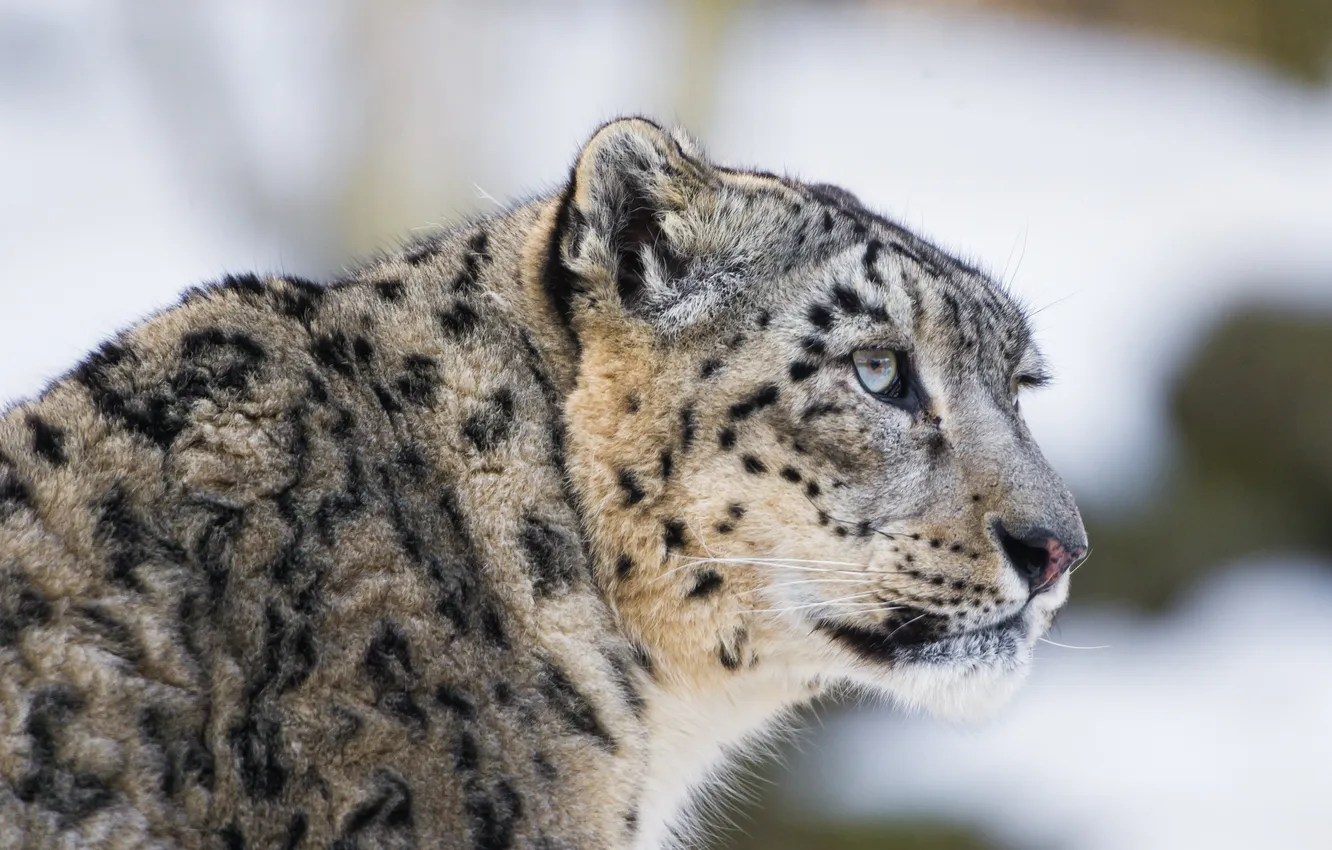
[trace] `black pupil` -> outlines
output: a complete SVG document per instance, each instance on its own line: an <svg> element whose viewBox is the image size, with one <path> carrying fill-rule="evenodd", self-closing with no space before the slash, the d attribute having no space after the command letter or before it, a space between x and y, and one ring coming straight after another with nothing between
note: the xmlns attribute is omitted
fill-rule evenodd
<svg viewBox="0 0 1332 850"><path fill-rule="evenodd" d="M893 369L890 383L877 392L881 395L895 394L900 386L900 375L896 373L893 360L884 358L871 358L868 363L870 370L876 374L882 375L886 370Z"/></svg>

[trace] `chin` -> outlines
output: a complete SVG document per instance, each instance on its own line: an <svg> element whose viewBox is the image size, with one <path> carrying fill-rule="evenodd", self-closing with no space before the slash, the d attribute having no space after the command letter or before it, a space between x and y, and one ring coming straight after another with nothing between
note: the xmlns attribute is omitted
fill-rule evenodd
<svg viewBox="0 0 1332 850"><path fill-rule="evenodd" d="M1031 669L1034 644L1046 633L1057 605L1030 605L1001 622L960 634L910 642L892 641L888 636L852 626L821 624L821 628L858 657L849 677L856 684L886 696L905 709L953 721L969 721L987 718L1005 705L1025 681Z"/></svg>
<svg viewBox="0 0 1332 850"><path fill-rule="evenodd" d="M1031 667L1033 638L1029 643L1018 634L1006 633L991 638L983 633L971 633L915 647L900 663L874 677L875 687L905 709L953 721L973 721L989 717L1006 705L1026 679Z"/></svg>

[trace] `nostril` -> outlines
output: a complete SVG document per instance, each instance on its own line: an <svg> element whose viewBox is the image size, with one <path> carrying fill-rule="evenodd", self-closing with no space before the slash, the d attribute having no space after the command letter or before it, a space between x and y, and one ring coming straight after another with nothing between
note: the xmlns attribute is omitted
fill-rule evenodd
<svg viewBox="0 0 1332 850"><path fill-rule="evenodd" d="M1047 584L1051 563L1049 544L1052 538L1039 531L1026 535L1022 538L1016 537L1000 524L997 529L1000 544L1009 562L1033 593Z"/></svg>

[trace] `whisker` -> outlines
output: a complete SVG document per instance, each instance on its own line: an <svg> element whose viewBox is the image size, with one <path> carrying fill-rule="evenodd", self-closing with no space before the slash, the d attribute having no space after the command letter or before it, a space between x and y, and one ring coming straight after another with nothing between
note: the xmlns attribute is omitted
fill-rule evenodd
<svg viewBox="0 0 1332 850"><path fill-rule="evenodd" d="M854 562L845 562L813 559L764 557L740 558L699 558L695 556L681 556L687 559L694 560L707 560L716 562L723 561L741 561L749 563L755 562L760 563L794 563L851 566L859 567L863 569L866 565Z"/></svg>
<svg viewBox="0 0 1332 850"><path fill-rule="evenodd" d="M1062 648L1077 650L1091 650L1110 649L1111 645L1086 646L1070 645L1057 642L1044 638L1037 639L1043 643Z"/></svg>
<svg viewBox="0 0 1332 850"><path fill-rule="evenodd" d="M1070 570L1068 574L1070 577L1074 574L1086 564L1090 560L1093 550L1089 548L1088 552L1084 555L1083 559Z"/></svg>
<svg viewBox="0 0 1332 850"><path fill-rule="evenodd" d="M1028 313L1028 317L1032 317L1046 310L1061 304L1074 297L1082 295L1082 290L1080 289L1072 292Z"/></svg>
<svg viewBox="0 0 1332 850"><path fill-rule="evenodd" d="M696 567L700 565L715 564L725 564L726 562L720 559L700 558L677 556L682 562L675 566L665 571L648 583L654 583L665 579L678 572Z"/></svg>
<svg viewBox="0 0 1332 850"><path fill-rule="evenodd" d="M706 564L737 565L748 564L756 566L773 567L779 567L797 571L832 574L846 574L860 576L871 575L866 569L854 570L812 567L799 564L787 563L777 560L762 560L756 561L752 560L727 558L714 560L695 561L694 564Z"/></svg>
<svg viewBox="0 0 1332 850"><path fill-rule="evenodd" d="M801 607L814 607L827 604L843 604L885 606L894 606L883 610L898 610L906 608L916 608L915 600L899 597L888 598L881 595L883 590L877 588L872 590L821 601L816 600L807 603L794 600ZM741 592L751 594L785 586L780 584L747 589ZM855 600L867 596L875 596L874 600L870 602L847 602L843 600Z"/></svg>
<svg viewBox="0 0 1332 850"><path fill-rule="evenodd" d="M747 613L755 613L764 611L787 610L803 610L809 608L824 606L833 607L848 607L865 606L880 607L884 604L883 600L877 598L878 591L866 591L835 598L776 609L756 609ZM876 597L873 601L854 601L863 599L867 597Z"/></svg>
<svg viewBox="0 0 1332 850"><path fill-rule="evenodd" d="M894 607L885 607L879 602L862 602L848 601L838 603L822 602L805 604L794 606L776 608L744 609L739 613L778 613L799 611L814 608L838 608L858 610L881 611L888 611L899 610Z"/></svg>
<svg viewBox="0 0 1332 850"><path fill-rule="evenodd" d="M778 608L743 609L736 613L750 615L777 614L792 613L802 611L816 606L792 606L794 607ZM825 606L825 610L849 609L852 613L859 612L873 612L878 610L868 603L844 603L839 605Z"/></svg>
<svg viewBox="0 0 1332 850"><path fill-rule="evenodd" d="M694 536L710 558L713 554L703 537L696 529L691 521L686 519L686 525L690 531Z"/></svg>
<svg viewBox="0 0 1332 850"><path fill-rule="evenodd" d="M1005 262L1003 273L1000 278L1004 283L1004 287L1010 287L1015 280L1017 275L1020 270L1025 253L1027 244L1027 227L1024 225L1021 235L1021 251L1018 258L1017 265L1014 267L1012 279L1008 277L1009 265L1012 260L1014 251L1018 248L1016 243L1010 248L1010 252Z"/></svg>
<svg viewBox="0 0 1332 850"><path fill-rule="evenodd" d="M678 565L667 570L649 582L651 584L667 578L675 573L700 563L721 563L721 560L714 557L704 538L697 530L690 521L686 520L686 526L700 545L708 555L705 559L695 556L681 555L675 556L683 562Z"/></svg>
<svg viewBox="0 0 1332 850"><path fill-rule="evenodd" d="M747 559L731 558L710 559L706 558L690 558L685 562L664 572L652 580L653 582L666 578L676 572L696 566L709 564L726 565L738 565L749 564L759 566L779 566L793 571L860 576L866 576L866 570L844 570L826 569L788 564L776 559L755 561Z"/></svg>
<svg viewBox="0 0 1332 850"><path fill-rule="evenodd" d="M890 633L887 639L889 641L894 637L897 632L926 616L928 612L922 612L922 613L899 626Z"/></svg>
<svg viewBox="0 0 1332 850"><path fill-rule="evenodd" d="M865 585L873 583L868 579L815 578L817 579L807 579L795 580L768 585L769 588L785 587L810 584L826 584L841 583Z"/></svg>
<svg viewBox="0 0 1332 850"><path fill-rule="evenodd" d="M872 590L847 595L821 601L825 603L834 603L859 599L870 596L877 596L878 590Z"/></svg>

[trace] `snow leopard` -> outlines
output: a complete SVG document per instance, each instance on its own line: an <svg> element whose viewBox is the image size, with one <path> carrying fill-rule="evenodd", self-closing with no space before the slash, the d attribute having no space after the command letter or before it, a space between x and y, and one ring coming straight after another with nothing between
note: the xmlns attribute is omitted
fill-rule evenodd
<svg viewBox="0 0 1332 850"><path fill-rule="evenodd" d="M1017 398L1049 379L1023 305L993 278L864 206L850 190L712 162L684 133L631 117L596 129L558 190L413 241L323 283L285 274L228 274L114 337L35 398L10 407L0 420L0 847L562 849L687 847L700 799L725 791L725 768L789 712L831 688L862 688L936 715L965 718L999 703L1021 682L1088 546L1076 503L1033 440Z"/></svg>

